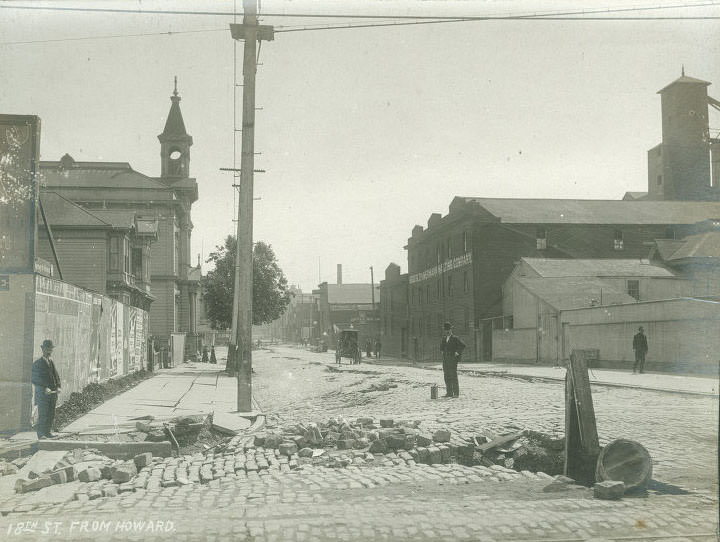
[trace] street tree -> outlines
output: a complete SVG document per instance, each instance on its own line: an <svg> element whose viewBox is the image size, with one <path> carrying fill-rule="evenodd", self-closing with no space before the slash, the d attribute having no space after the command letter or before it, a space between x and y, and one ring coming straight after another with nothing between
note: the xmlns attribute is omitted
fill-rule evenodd
<svg viewBox="0 0 720 542"><path fill-rule="evenodd" d="M206 261L216 266L201 279L201 289L206 315L213 329L229 329L232 325L233 300L235 273L235 264L237 243L235 236L229 235L222 246L217 246L215 251L211 253ZM253 325L259 325L269 323L280 317L289 303L291 296L286 278L277 261L271 246L263 242L255 242L253 250Z"/></svg>

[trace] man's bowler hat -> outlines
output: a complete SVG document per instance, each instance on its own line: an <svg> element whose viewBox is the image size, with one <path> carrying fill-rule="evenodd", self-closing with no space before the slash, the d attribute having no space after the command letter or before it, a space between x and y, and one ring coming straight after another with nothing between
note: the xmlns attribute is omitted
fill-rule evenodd
<svg viewBox="0 0 720 542"><path fill-rule="evenodd" d="M451 330L452 328L452 324L449 322L445 322L443 326L443 329L446 330Z"/></svg>
<svg viewBox="0 0 720 542"><path fill-rule="evenodd" d="M43 349L53 349L56 347L50 339L45 339L41 345L42 350Z"/></svg>

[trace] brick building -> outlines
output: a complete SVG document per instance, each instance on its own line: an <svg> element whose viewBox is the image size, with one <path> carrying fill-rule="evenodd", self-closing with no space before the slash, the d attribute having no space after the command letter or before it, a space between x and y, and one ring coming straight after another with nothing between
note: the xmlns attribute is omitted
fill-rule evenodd
<svg viewBox="0 0 720 542"><path fill-rule="evenodd" d="M596 259L647 258L653 245L668 265L689 265L697 276L708 272L697 259L691 261L681 256L692 249L690 241L681 247L673 241L691 234L697 229L696 223L720 216L720 140L713 138L709 123L708 106L720 109L720 103L707 95L707 82L683 75L660 91L663 126L662 143L648 152L648 192L627 192L623 201L541 199L454 198L446 217L433 212L425 228L416 224L408 241L407 316L383 309L381 315L393 322L392 329L383 321L385 353L398 356L406 351L412 359L438 359L442 322L447 321L454 323L455 331L467 344L466 360L492 360L493 318L504 317L502 286L521 258ZM382 300L387 299L390 289L397 297L403 286L399 270L393 270L394 279L383 281ZM707 241L695 239L707 249Z"/></svg>
<svg viewBox="0 0 720 542"><path fill-rule="evenodd" d="M385 278L380 283L380 309L381 327L380 332L382 347L382 351L396 356L404 358L410 356L410 330L408 326L409 318L408 291L408 273L401 274L399 265L392 263L385 269Z"/></svg>
<svg viewBox="0 0 720 542"><path fill-rule="evenodd" d="M279 339L290 342L299 343L304 339L311 343L319 338L319 322L318 295L310 293L303 293L301 289L295 286L290 286L291 300L280 318L268 324L260 326L253 326L253 336L262 337L266 339Z"/></svg>
<svg viewBox="0 0 720 542"><path fill-rule="evenodd" d="M415 226L405 248L408 253L408 315L406 320L409 356L414 359L438 359L441 328L444 320L454 323L455 333L467 343L466 360L492 360L492 317L503 316L503 284L521 258L613 259L646 258L655 240L681 237L693 230L694 224L719 213L720 205L713 202L565 200L472 198L455 197L447 215L432 214L426 228ZM402 335L403 324L399 323L383 340L385 352L391 355L401 355Z"/></svg>
<svg viewBox="0 0 720 542"><path fill-rule="evenodd" d="M376 305L373 305L373 299L377 302L380 298L380 288L375 286L374 294L371 284L329 284L323 281L317 290L313 290L313 294L317 296L318 302L318 317L320 338L326 341L329 347L333 349L336 344L339 331L350 328L359 330L360 344L364 346L367 339L375 339L378 335L378 328L380 323Z"/></svg>

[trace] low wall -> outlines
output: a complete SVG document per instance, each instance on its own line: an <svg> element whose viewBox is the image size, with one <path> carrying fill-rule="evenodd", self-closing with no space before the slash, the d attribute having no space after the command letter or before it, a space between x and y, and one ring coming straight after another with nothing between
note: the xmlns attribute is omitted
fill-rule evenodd
<svg viewBox="0 0 720 542"><path fill-rule="evenodd" d="M12 430L21 427L20 419L28 425L31 415L31 404L29 398L29 386L34 349L33 333L34 321L34 274L10 274L4 276L6 287L0 290L0 430Z"/></svg>
<svg viewBox="0 0 720 542"><path fill-rule="evenodd" d="M147 312L118 302L108 297L81 289L71 284L39 275L14 275L10 290L2 293L0 299L3 309L0 315L0 371L3 377L0 405L0 432L29 427L32 406L31 369L33 361L41 356L40 344L45 339L51 339L55 345L53 358L62 382L62 390L58 400L60 405L72 392L79 392L88 384L127 374L146 367Z"/></svg>
<svg viewBox="0 0 720 542"><path fill-rule="evenodd" d="M646 360L646 369L667 372L717 374L720 360L720 303L689 299L672 300L563 311L561 318L564 330L563 336L565 357L575 348L595 348L599 350L599 367L631 369L634 359L632 340L639 326L643 326L648 339L649 349Z"/></svg>
<svg viewBox="0 0 720 542"><path fill-rule="evenodd" d="M526 328L524 329L503 329L493 330L492 342L493 360L535 360L537 356L537 333L535 328Z"/></svg>

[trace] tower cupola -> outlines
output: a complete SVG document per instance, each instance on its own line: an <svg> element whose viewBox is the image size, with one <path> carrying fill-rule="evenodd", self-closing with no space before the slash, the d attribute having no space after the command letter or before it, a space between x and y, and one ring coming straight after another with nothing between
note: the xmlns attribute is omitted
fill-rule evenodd
<svg viewBox="0 0 720 542"><path fill-rule="evenodd" d="M171 106L163 132L158 136L161 146L161 177L169 180L189 178L189 166L190 156L189 149L193 142L192 137L187 133L179 104L181 100L177 88L177 77L175 77L174 91L171 97Z"/></svg>

